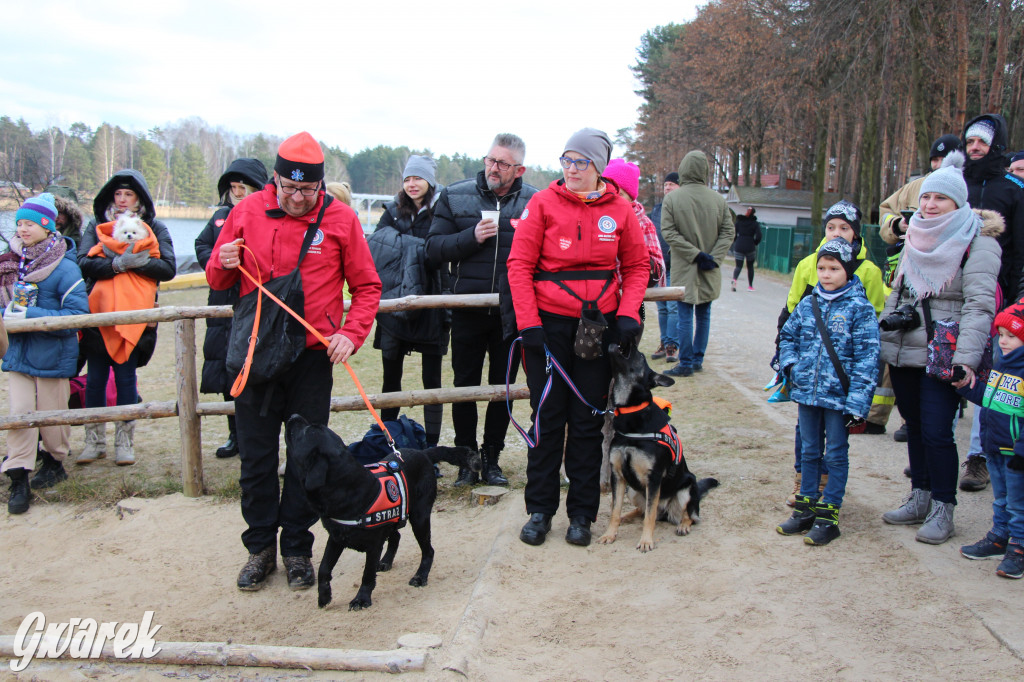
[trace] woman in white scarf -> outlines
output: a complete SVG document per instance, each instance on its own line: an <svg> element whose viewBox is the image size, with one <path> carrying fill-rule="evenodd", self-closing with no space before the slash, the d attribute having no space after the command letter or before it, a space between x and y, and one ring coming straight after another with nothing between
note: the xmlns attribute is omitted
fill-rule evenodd
<svg viewBox="0 0 1024 682"><path fill-rule="evenodd" d="M995 312L1001 249L996 239L1004 227L996 214L974 212L967 202L967 187L962 175L963 155L955 151L921 186L918 211L911 218L893 287L881 318L882 359L889 364L897 405L907 422L912 491L903 505L882 515L885 522L900 525L923 524L915 539L930 544L942 544L954 533L953 511L956 501L958 454L953 432L953 421L960 402L955 388L973 383L987 342ZM947 320L959 322L959 334L952 364L963 369L963 379L950 385L925 374L929 337L922 301L927 300L932 320Z"/></svg>

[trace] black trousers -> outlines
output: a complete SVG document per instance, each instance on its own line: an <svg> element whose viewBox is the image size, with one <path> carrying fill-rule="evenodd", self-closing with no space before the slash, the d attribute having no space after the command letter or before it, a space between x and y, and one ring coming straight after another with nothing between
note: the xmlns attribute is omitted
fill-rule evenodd
<svg viewBox="0 0 1024 682"><path fill-rule="evenodd" d="M382 355L382 392L396 392L402 390L402 383L405 355L392 356ZM424 389L435 389L441 387L442 367L442 355L422 353L421 367L422 385ZM427 446L438 445L443 414L443 405L423 405L424 419ZM389 421L397 419L400 412L400 407L380 409L381 420Z"/></svg>
<svg viewBox="0 0 1024 682"><path fill-rule="evenodd" d="M497 313L489 314L479 311L454 309L452 313L451 358L455 387L468 386L480 386L485 356L489 356L488 383L492 385L504 385L506 377L506 367L512 338L503 338L500 317ZM454 445L478 449L477 435L478 419L476 402L462 402L452 404L452 415L455 434ZM504 446L509 420L507 408L504 401L488 402L485 414L483 445L493 447L500 451ZM510 378L514 383L518 370L518 363L513 363Z"/></svg>
<svg viewBox="0 0 1024 682"><path fill-rule="evenodd" d="M330 399L333 382L332 367L325 350L308 349L301 354L285 377L276 382L257 385L249 384L235 400L236 422L240 460L241 511L247 527L240 538L250 553L257 553L274 545L280 528L280 551L282 556L311 556L314 537L309 528L317 521L317 515L309 505L298 473L291 462L287 463L282 489L278 478L279 442L282 426L292 414L300 414L312 423L327 425L330 412Z"/></svg>
<svg viewBox="0 0 1024 682"><path fill-rule="evenodd" d="M542 406L537 407L547 379L544 353L527 349L524 355L534 417L533 437L540 439L537 447L529 448L525 500L527 513L553 514L558 510L560 489L559 470L564 455L566 474L570 480L566 503L567 515L571 518L582 516L594 522L600 505L600 471L602 456L602 437L603 416L594 414L571 390L560 375L554 374L551 389ZM575 355L573 348L578 320L541 314L549 349L568 374L584 398L596 408L604 409L607 403L611 374L606 347L615 335L615 318L611 317L603 344L605 354L594 360L583 360Z"/></svg>

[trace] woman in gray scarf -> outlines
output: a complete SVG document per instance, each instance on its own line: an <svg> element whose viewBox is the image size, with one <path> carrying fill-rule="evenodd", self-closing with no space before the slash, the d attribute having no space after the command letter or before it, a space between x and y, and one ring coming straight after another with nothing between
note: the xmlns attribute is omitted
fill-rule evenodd
<svg viewBox="0 0 1024 682"><path fill-rule="evenodd" d="M902 506L883 515L884 522L899 525L922 524L915 539L930 544L941 544L954 534L953 509L956 503L958 456L952 423L960 402L955 388L973 383L988 341L997 303L997 280L1002 252L996 238L1005 229L1001 217L990 211L973 211L967 202L967 187L962 175L963 153L955 152L921 185L919 208L910 221L895 278L880 321L882 359L889 364L897 405L907 422L912 491ZM932 331L928 319L958 322L959 332L952 362L962 378L949 384L926 374L927 351Z"/></svg>

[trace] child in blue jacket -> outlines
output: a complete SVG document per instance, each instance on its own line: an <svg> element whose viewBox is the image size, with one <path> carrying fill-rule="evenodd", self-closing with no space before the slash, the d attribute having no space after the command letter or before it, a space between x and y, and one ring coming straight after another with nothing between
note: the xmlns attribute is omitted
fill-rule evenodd
<svg viewBox="0 0 1024 682"><path fill-rule="evenodd" d="M993 494L993 526L982 540L960 548L961 555L968 559L977 560L1003 557L995 573L1001 577L1020 579L1024 574L1024 435L1021 430L1024 419L1024 309L1024 303L1017 303L998 313L994 322L998 329L998 351L987 383L975 382L973 386L961 388L957 391L981 407L980 417L983 437L982 447L987 459Z"/></svg>
<svg viewBox="0 0 1024 682"><path fill-rule="evenodd" d="M45 193L24 202L16 214L16 235L10 239L11 252L0 259L0 303L5 321L60 315L89 314L89 307L73 240L56 231L57 210L52 195ZM10 410L13 415L37 411L67 409L70 390L68 378L76 375L78 352L77 329L11 333L7 352L3 359L2 370L9 373ZM28 510L31 496L28 477L35 464L40 436L47 452L40 470L30 483L35 488L47 487L67 478L62 464L69 452L70 425L48 426L7 431L7 457L0 468L11 480L8 513L19 514Z"/></svg>
<svg viewBox="0 0 1024 682"><path fill-rule="evenodd" d="M791 399L798 403L799 427L801 438L801 485L792 517L777 527L778 533L786 535L808 532L804 543L824 546L839 536L838 517L848 477L848 427L862 424L870 409L878 373L879 331L875 312L858 277L853 274L859 264L850 243L840 237L825 243L818 251L817 264L818 282L810 295L801 300L780 333L780 365L789 382ZM821 320L833 345L842 373L837 370L820 332L814 306L819 307ZM829 478L819 499L819 473L823 459L829 470Z"/></svg>

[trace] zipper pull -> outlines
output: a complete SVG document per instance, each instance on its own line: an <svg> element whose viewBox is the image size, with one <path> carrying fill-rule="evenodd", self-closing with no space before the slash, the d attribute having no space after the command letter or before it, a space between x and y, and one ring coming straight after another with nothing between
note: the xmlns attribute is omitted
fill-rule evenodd
<svg viewBox="0 0 1024 682"><path fill-rule="evenodd" d="M577 222L577 237L578 241L581 241L582 237L581 230L581 223L579 219Z"/></svg>

